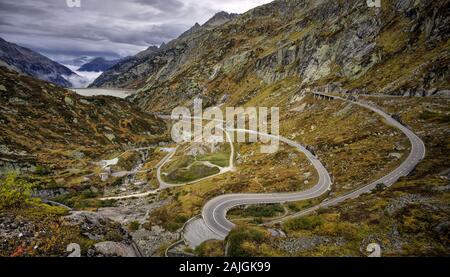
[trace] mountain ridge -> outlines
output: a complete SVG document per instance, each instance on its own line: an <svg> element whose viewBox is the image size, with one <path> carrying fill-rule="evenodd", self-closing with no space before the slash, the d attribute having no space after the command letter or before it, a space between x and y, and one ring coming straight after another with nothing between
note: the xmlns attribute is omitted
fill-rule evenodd
<svg viewBox="0 0 450 277"><path fill-rule="evenodd" d="M107 70L119 62L119 60L106 60L105 58L101 57L97 57L86 63L81 66L78 70L84 72L84 71L89 72L102 72Z"/></svg>
<svg viewBox="0 0 450 277"><path fill-rule="evenodd" d="M71 148L75 152L85 149L86 151L83 157L95 153L100 153L106 150L115 148L119 149L129 143L146 143L152 135L160 135L164 130L164 125L154 116L141 112L128 102L118 98L106 96L84 97L70 90L59 87L51 83L39 80L33 77L21 75L4 67L0 66L0 165L0 173L9 168L29 163L34 164L46 164L55 168L61 167L64 161L74 159L70 155L66 157L56 154L59 150L69 152Z"/></svg>
<svg viewBox="0 0 450 277"><path fill-rule="evenodd" d="M78 77L78 75L68 68L32 50L13 43L8 42L0 37L0 60L1 64L21 73L24 74L65 87L71 87L72 83L68 80L73 77Z"/></svg>
<svg viewBox="0 0 450 277"><path fill-rule="evenodd" d="M107 86L139 89L139 93L130 100L146 110L168 110L179 104L188 104L196 97L200 97L209 105L216 104L223 97L232 94L238 99L281 81L293 78L299 80L294 84L299 90L330 89L342 92L379 93L401 95L431 95L448 87L449 62L449 20L444 11L450 7L449 1L438 2L416 1L384 1L382 8L369 8L365 1L353 0L344 2L334 1L321 1L279 0L256 8L236 17L224 24L210 28L197 27L195 31L181 36L157 52L153 53L121 72L106 72L92 84L98 87Z"/></svg>
<svg viewBox="0 0 450 277"><path fill-rule="evenodd" d="M105 72L92 83L89 87L110 87L131 88L135 89L143 86L146 76L161 66L165 61L167 57L157 56L162 53L167 53L169 59L177 57L188 43L197 37L211 30L228 22L237 16L236 14L229 14L225 12L219 12L202 25L198 23L186 31L177 38L167 43L163 43L160 47L152 46L134 56L123 60ZM149 62L150 60L150 64L145 64Z"/></svg>

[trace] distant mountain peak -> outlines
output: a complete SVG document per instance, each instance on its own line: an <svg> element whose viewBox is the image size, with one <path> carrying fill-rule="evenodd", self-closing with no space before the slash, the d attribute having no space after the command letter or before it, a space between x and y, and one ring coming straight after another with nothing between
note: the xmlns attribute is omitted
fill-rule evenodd
<svg viewBox="0 0 450 277"><path fill-rule="evenodd" d="M212 27L219 26L226 23L227 22L238 16L238 14L232 13L228 13L224 11L222 11L217 13L204 24L203 25L203 26Z"/></svg>
<svg viewBox="0 0 450 277"><path fill-rule="evenodd" d="M202 27L199 23L195 23L193 26L182 34L181 34L179 38L185 37L188 36L193 33L201 29Z"/></svg>
<svg viewBox="0 0 450 277"><path fill-rule="evenodd" d="M67 87L71 87L72 83L68 80L73 77L79 77L72 70L32 50L9 42L1 38L0 39L0 65L2 65L26 75L39 79L54 83L60 86Z"/></svg>
<svg viewBox="0 0 450 277"><path fill-rule="evenodd" d="M79 68L79 71L84 72L102 72L107 70L119 62L119 60L108 60L103 57L96 57L89 62L85 64Z"/></svg>
<svg viewBox="0 0 450 277"><path fill-rule="evenodd" d="M226 23L239 15L240 14L228 13L223 11L217 13L205 23L201 25L197 22L189 29L183 33L180 37L181 38L188 36L198 31L203 29L217 27L222 25Z"/></svg>
<svg viewBox="0 0 450 277"><path fill-rule="evenodd" d="M156 46L151 46L147 48L147 50L154 51L155 51L155 52L159 50L160 49Z"/></svg>

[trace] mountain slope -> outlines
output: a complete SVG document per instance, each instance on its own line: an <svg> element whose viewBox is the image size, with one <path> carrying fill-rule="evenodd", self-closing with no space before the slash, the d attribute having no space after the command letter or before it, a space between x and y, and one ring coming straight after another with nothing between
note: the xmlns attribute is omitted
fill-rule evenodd
<svg viewBox="0 0 450 277"><path fill-rule="evenodd" d="M369 8L365 1L356 0L346 1L278 0L250 11L222 25L212 28L201 28L181 37L127 69L121 76L106 71L103 76L110 76L106 83L101 77L95 82L96 86L140 87L140 92L132 99L143 108L149 110L169 109L180 104L189 103L194 97L201 97L209 104L217 103L221 99L229 98L238 101L248 98L254 93L280 81L295 78L294 85L301 89L330 89L343 92L356 91L368 93L411 94L429 95L448 88L449 82L449 1L406 1L402 0L382 1L382 8Z"/></svg>
<svg viewBox="0 0 450 277"><path fill-rule="evenodd" d="M202 26L197 23L193 27L182 34L179 38L172 41L159 47L152 46L133 57L126 58L101 75L90 87L100 87L137 88L141 88L145 83L148 77L158 75L158 77L165 78L171 76L170 67L165 65L174 63L178 67L188 60L183 60L185 49L194 49L203 36L211 31L216 27L224 24L238 15L222 12L217 14L209 20Z"/></svg>
<svg viewBox="0 0 450 277"><path fill-rule="evenodd" d="M120 61L115 65L98 77L89 87L100 87L135 88L140 86L133 83L140 81L138 79L145 75L142 73L146 70L137 67L158 52L158 48L153 46L146 50L139 53L135 56L124 59Z"/></svg>
<svg viewBox="0 0 450 277"><path fill-rule="evenodd" d="M81 66L78 71L93 72L102 72L107 70L113 66L118 63L118 60L107 60L101 57L98 57Z"/></svg>
<svg viewBox="0 0 450 277"><path fill-rule="evenodd" d="M78 76L68 68L53 61L46 57L31 50L6 41L0 38L0 65L6 66L21 73L43 80L51 82L64 87L70 87L73 85L67 79Z"/></svg>
<svg viewBox="0 0 450 277"><path fill-rule="evenodd" d="M132 145L147 143L164 132L165 126L162 122L151 115L140 112L126 101L111 97L83 97L73 92L27 76L20 75L3 67L0 67L0 167L3 171L12 168L21 169L23 164L34 165L46 165L62 169L74 166L82 166L82 160L99 160L100 155Z"/></svg>
<svg viewBox="0 0 450 277"><path fill-rule="evenodd" d="M230 13L232 14L223 11L216 14L210 19L205 23L202 25L205 27L213 27L222 25L226 23L234 18L238 16L238 14Z"/></svg>

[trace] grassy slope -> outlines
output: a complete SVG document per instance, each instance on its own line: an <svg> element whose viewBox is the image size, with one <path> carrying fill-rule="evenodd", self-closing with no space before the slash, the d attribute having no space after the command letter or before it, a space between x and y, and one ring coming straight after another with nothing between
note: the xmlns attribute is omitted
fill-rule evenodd
<svg viewBox="0 0 450 277"><path fill-rule="evenodd" d="M373 98L376 103L391 113L400 113L404 121L414 129L425 141L427 148L427 155L425 159L410 176L404 177L392 187L383 191L377 191L340 204L336 207L320 210L318 214L290 220L278 227L287 232L288 238L268 239L266 233L265 248L255 248L262 240L248 237L232 246L242 251L243 255L259 255L263 256L273 254L297 256L366 256L365 247L370 243L375 242L381 244L383 256L424 256L447 255L450 244L449 238L449 193L448 166L449 159L448 126L449 106L446 100L412 98L408 99L396 98L385 99ZM234 232L245 234L250 227L244 227ZM293 247L295 240L309 246ZM215 252L203 251L201 255L218 254ZM307 240L316 240L315 244L308 245ZM201 249L207 249L210 243L206 243Z"/></svg>

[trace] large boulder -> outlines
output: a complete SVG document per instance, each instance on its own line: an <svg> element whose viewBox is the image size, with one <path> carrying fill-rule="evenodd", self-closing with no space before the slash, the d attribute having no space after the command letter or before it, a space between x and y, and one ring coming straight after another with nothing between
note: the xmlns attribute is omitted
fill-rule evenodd
<svg viewBox="0 0 450 277"><path fill-rule="evenodd" d="M95 251L104 256L109 257L137 257L136 253L134 249L131 245L128 245L123 243L107 241L105 242L101 242L94 245Z"/></svg>

